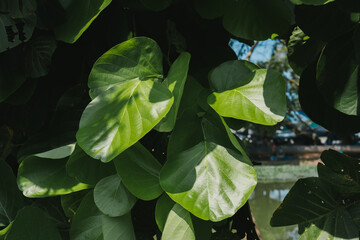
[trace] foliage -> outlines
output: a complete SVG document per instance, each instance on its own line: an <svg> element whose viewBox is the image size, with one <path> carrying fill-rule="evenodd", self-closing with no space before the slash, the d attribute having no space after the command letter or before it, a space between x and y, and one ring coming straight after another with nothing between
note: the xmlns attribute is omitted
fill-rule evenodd
<svg viewBox="0 0 360 240"><path fill-rule="evenodd" d="M283 39L288 46L289 63L297 74L301 74L299 94L301 106L312 120L337 133L354 133L359 131L358 91L360 54L360 8L357 0L316 1L312 0L161 0L112 1L108 0L5 0L0 3L0 107L1 111L0 146L0 239L10 240L25 239L154 239L222 239L257 238L247 202L257 182L256 172L242 143L231 132L228 123L241 124L243 120L265 125L274 125L283 120L286 112L285 82L280 72L261 68L247 61L238 61L228 45L231 36L246 43L269 38ZM271 222L274 226L299 224L304 233L301 238L357 239L359 235L359 162L332 150L322 154L323 165L318 166L319 177L299 180L276 212Z"/></svg>

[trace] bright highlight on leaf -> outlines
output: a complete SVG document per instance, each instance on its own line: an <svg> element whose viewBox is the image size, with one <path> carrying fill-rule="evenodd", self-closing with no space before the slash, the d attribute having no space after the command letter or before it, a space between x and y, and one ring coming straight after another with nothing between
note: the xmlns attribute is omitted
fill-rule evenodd
<svg viewBox="0 0 360 240"><path fill-rule="evenodd" d="M160 83L162 76L162 54L157 44L152 40L148 38L134 38L112 48L96 61L89 77L90 94L94 100L86 107L81 118L79 130L77 134L78 145L89 155L104 162L110 161L136 142L154 127L169 111L173 102L173 96L166 86Z"/></svg>

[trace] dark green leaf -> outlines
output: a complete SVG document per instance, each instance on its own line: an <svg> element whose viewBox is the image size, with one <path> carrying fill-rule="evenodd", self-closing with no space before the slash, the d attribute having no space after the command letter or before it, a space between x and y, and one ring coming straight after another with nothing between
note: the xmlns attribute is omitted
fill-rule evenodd
<svg viewBox="0 0 360 240"><path fill-rule="evenodd" d="M317 88L316 83L316 74L315 70L317 66L313 64L308 66L304 71L301 76L300 81L299 94L299 98L301 106L304 111L310 118L313 121L328 129L328 130L346 134L351 133L355 133L360 131L360 118L356 116L351 116L340 112L328 105Z"/></svg>
<svg viewBox="0 0 360 240"><path fill-rule="evenodd" d="M66 12L67 18L66 22L56 27L55 29L56 39L69 43L73 43L77 40L96 18L100 13L103 10L111 3L111 0L59 0Z"/></svg>
<svg viewBox="0 0 360 240"><path fill-rule="evenodd" d="M66 171L68 175L76 179L80 182L88 184L95 186L98 181L105 177L116 173L115 167L114 167L113 163L103 163L89 156L77 145L76 146L74 151L71 155L66 165Z"/></svg>
<svg viewBox="0 0 360 240"><path fill-rule="evenodd" d="M165 9L171 5L172 1L173 0L140 0L143 5L147 8L153 11L160 11Z"/></svg>
<svg viewBox="0 0 360 240"><path fill-rule="evenodd" d="M8 233L7 232L6 240L25 240L23 239L32 240L61 240L61 237L55 225L45 213L40 209L35 207L27 206L19 211Z"/></svg>
<svg viewBox="0 0 360 240"><path fill-rule="evenodd" d="M85 195L89 192L87 191L78 191L80 192L75 192L70 194L64 195L61 196L61 205L64 212L67 217L71 218L75 215L80 204Z"/></svg>
<svg viewBox="0 0 360 240"><path fill-rule="evenodd" d="M78 191L89 188L89 186L85 184L79 182L74 178L67 176L65 166L68 159L67 158L57 159L52 159L42 158L35 156L30 156L23 160L19 167L18 174L18 186L25 196L33 198L38 197L45 197L68 194L69 193Z"/></svg>
<svg viewBox="0 0 360 240"><path fill-rule="evenodd" d="M102 219L103 215L99 209L95 205L93 197L93 192L91 191L84 197L72 221L70 232L70 238L73 240L103 240L102 223Z"/></svg>
<svg viewBox="0 0 360 240"><path fill-rule="evenodd" d="M5 228L0 230L0 240L4 240L8 231L9 231L11 227L13 222L9 222L11 223Z"/></svg>
<svg viewBox="0 0 360 240"><path fill-rule="evenodd" d="M228 5L232 1L228 0L195 0L194 4L195 8L202 18L209 19L214 19L220 17L224 15L227 9Z"/></svg>
<svg viewBox="0 0 360 240"><path fill-rule="evenodd" d="M204 220L219 221L231 216L245 203L256 185L256 173L253 167L243 162L247 162L243 156L231 150L211 142L201 142L195 146L168 159L161 171L160 176L160 184L173 200L181 205L186 209L196 216Z"/></svg>
<svg viewBox="0 0 360 240"><path fill-rule="evenodd" d="M173 105L170 110L164 118L156 125L155 130L162 132L168 132L172 131L176 121L181 99L183 92L184 87L187 76L188 69L190 58L190 54L186 52L182 52L172 65L170 69L167 77L162 84L165 84L174 96L174 101Z"/></svg>
<svg viewBox="0 0 360 240"><path fill-rule="evenodd" d="M223 24L225 29L237 37L238 37L250 40L263 40L270 38L273 33L280 35L286 32L290 26L292 15L291 10L285 2L281 0L259 0L255 1L251 0L238 0L231 3L225 13L223 20Z"/></svg>
<svg viewBox="0 0 360 240"><path fill-rule="evenodd" d="M2 66L0 69L0 102L2 102L18 89L23 83L26 79L26 78L25 74L20 71L15 72L7 70L7 66Z"/></svg>
<svg viewBox="0 0 360 240"><path fill-rule="evenodd" d="M49 70L51 62L52 56L57 46L57 43L53 37L49 35L40 35L30 41L27 48L25 58L25 64L27 73L30 77L35 78L41 77L47 74Z"/></svg>
<svg viewBox="0 0 360 240"><path fill-rule="evenodd" d="M164 228L161 240L181 240L185 239L190 240L195 240L195 235L190 213L178 204L175 204L172 208L168 215Z"/></svg>
<svg viewBox="0 0 360 240"><path fill-rule="evenodd" d="M122 180L122 181L129 191L138 198L145 200L151 200L156 198L161 195L163 191L159 183L159 176L161 165L153 156L149 151L138 142L114 159L114 163L117 171Z"/></svg>
<svg viewBox="0 0 360 240"><path fill-rule="evenodd" d="M80 121L80 126L77 136L79 146L89 155L104 162L110 161L122 152L135 143L154 127L169 111L173 102L173 98L171 93L166 86L157 81L162 77L162 63L161 52L157 44L153 40L146 38L134 38L112 48L96 61L89 78L89 84L91 96L95 99L87 106Z"/></svg>
<svg viewBox="0 0 360 240"><path fill-rule="evenodd" d="M102 220L102 229L104 238L102 239L107 240L135 240L135 235L132 222L131 219L131 215L130 213L120 217L110 217L103 215Z"/></svg>
<svg viewBox="0 0 360 240"><path fill-rule="evenodd" d="M155 209L155 219L158 227L161 232L164 230L164 227L169 214L169 213L175 204L175 203L165 192L157 201Z"/></svg>
<svg viewBox="0 0 360 240"><path fill-rule="evenodd" d="M281 74L273 70L259 69L253 72L245 78L241 79L241 82L233 89L222 92L215 92L208 97L208 104L220 115L226 117L231 117L265 125L274 125L284 119L286 111L285 82Z"/></svg>
<svg viewBox="0 0 360 240"><path fill-rule="evenodd" d="M117 175L113 175L104 178L97 183L94 190L94 201L96 205L99 209L101 211L106 215L113 217L123 216L130 211L136 202L136 198L129 192L123 184L120 177Z"/></svg>
<svg viewBox="0 0 360 240"><path fill-rule="evenodd" d="M296 4L314 5L316 6L318 5L322 5L326 4L330 2L332 2L335 0L292 0L290 1Z"/></svg>
<svg viewBox="0 0 360 240"><path fill-rule="evenodd" d="M7 226L10 222L14 220L18 210L23 207L24 203L23 199L19 190L16 184L16 179L11 169L2 159L0 162L0 225Z"/></svg>
<svg viewBox="0 0 360 240"><path fill-rule="evenodd" d="M356 58L356 52L354 48L352 36L350 35L344 35L328 43L322 53L318 61L317 68L317 78L316 82L319 90L329 105L332 106L337 110L348 115L360 115L360 107L358 103L359 96L358 91L358 87L360 79L359 64ZM338 45L340 41L342 44Z"/></svg>

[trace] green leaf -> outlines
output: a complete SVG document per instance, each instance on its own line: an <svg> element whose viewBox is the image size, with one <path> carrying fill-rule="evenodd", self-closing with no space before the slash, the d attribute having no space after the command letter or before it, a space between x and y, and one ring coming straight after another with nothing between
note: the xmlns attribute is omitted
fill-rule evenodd
<svg viewBox="0 0 360 240"><path fill-rule="evenodd" d="M356 58L356 52L354 48L352 36L347 34L336 39L328 43L322 52L317 65L317 78L316 82L319 90L324 98L330 106L332 106L337 110L348 115L360 115L360 107L357 100L360 98L358 91L358 82L360 81L359 64ZM342 41L341 45L337 44ZM343 79L340 82L339 79Z"/></svg>
<svg viewBox="0 0 360 240"><path fill-rule="evenodd" d="M321 155L321 160L325 165L319 163L318 168L319 177L333 185L342 195L347 197L355 194L360 193L360 162L358 159L350 157L330 149L325 151Z"/></svg>
<svg viewBox="0 0 360 240"><path fill-rule="evenodd" d="M11 169L5 162L1 160L0 163L0 225L7 226L10 222L14 220L18 210L23 207L24 203L23 199L19 190L16 184L16 179Z"/></svg>
<svg viewBox="0 0 360 240"><path fill-rule="evenodd" d="M339 239L333 236L337 236L330 233L326 230L323 230L322 228L315 225L311 225L310 227L306 229L304 233L300 236L299 240L318 239ZM353 235L356 237L342 237L341 239L345 239L356 240L358 239L358 236ZM334 226L328 226L324 225L328 228L332 228ZM326 223L329 224L331 223ZM352 228L351 230L353 230Z"/></svg>
<svg viewBox="0 0 360 240"><path fill-rule="evenodd" d="M120 217L111 217L103 215L102 220L102 228L104 239L105 240L124 240L122 239L131 240L135 240L135 235L132 222L131 219L131 215L130 213Z"/></svg>
<svg viewBox="0 0 360 240"><path fill-rule="evenodd" d="M143 5L150 10L155 11L160 11L165 9L171 5L172 1L173 0L140 0Z"/></svg>
<svg viewBox="0 0 360 240"><path fill-rule="evenodd" d="M170 110L167 114L155 127L156 130L162 132L170 132L174 127L177 117L178 111L180 104L186 79L187 79L187 74L191 55L186 52L182 52L172 65L169 71L168 76L164 81L163 84L165 84L172 93L174 97L174 103Z"/></svg>
<svg viewBox="0 0 360 240"><path fill-rule="evenodd" d="M97 183L94 190L94 200L96 205L99 209L101 211L105 214L111 217L115 217L122 216L129 212L135 204L137 199L129 192L123 184L120 177L117 175L113 175L104 178Z"/></svg>
<svg viewBox="0 0 360 240"><path fill-rule="evenodd" d="M147 149L138 142L114 159L114 163L117 171L122 180L122 181L129 191L138 198L144 200L151 200L156 198L161 195L163 191L160 186L159 179L159 174L161 169L161 165L153 156Z"/></svg>
<svg viewBox="0 0 360 240"><path fill-rule="evenodd" d="M0 240L4 240L8 231L9 231L11 227L13 222L10 222L8 226L5 228L0 230Z"/></svg>
<svg viewBox="0 0 360 240"><path fill-rule="evenodd" d="M68 159L67 158L57 159L50 159L42 158L34 156L30 156L23 160L19 167L18 174L18 179L17 179L19 188L25 196L32 198L39 197L45 197L68 194L69 193L78 191L89 188L89 186L85 184L79 182L75 179L67 175L66 172L65 166Z"/></svg>
<svg viewBox="0 0 360 240"><path fill-rule="evenodd" d="M295 27L291 35L287 45L288 51L288 56L289 64L294 71L300 76L302 72L311 62L317 61L317 59L322 50L325 45L325 43L317 39L309 38L299 27Z"/></svg>
<svg viewBox="0 0 360 240"><path fill-rule="evenodd" d="M164 240L182 240L184 239L195 240L195 235L190 213L178 204L175 204L172 208L167 218L161 239Z"/></svg>
<svg viewBox="0 0 360 240"><path fill-rule="evenodd" d="M221 92L215 92L208 97L208 104L220 115L226 117L231 117L265 125L274 125L284 119L286 111L285 82L281 74L273 70L260 69L256 70L245 78L243 78L237 88Z"/></svg>
<svg viewBox="0 0 360 240"><path fill-rule="evenodd" d="M71 155L73 152L75 148L75 143L74 143L72 144L71 144L59 147L45 152L34 154L34 156L41 158L58 159L65 158Z"/></svg>
<svg viewBox="0 0 360 240"><path fill-rule="evenodd" d="M316 86L316 64L312 64L307 67L302 74L300 79L299 94L299 98L301 106L303 110L311 120L329 130L339 133L346 134L355 133L360 131L360 118L356 116L347 115L339 111L328 105Z"/></svg>
<svg viewBox="0 0 360 240"><path fill-rule="evenodd" d="M165 193L157 200L155 210L155 219L158 227L161 232L163 232L166 221L171 210L175 204L175 202L171 200L171 198Z"/></svg>
<svg viewBox="0 0 360 240"><path fill-rule="evenodd" d="M65 215L69 218L73 218L73 217L76 213L79 206L84 196L89 192L85 190L86 191L82 191L71 193L72 194L62 195L61 198L61 204L62 208L64 211Z"/></svg>
<svg viewBox="0 0 360 240"><path fill-rule="evenodd" d="M195 0L194 5L195 8L201 17L207 19L214 19L220 17L224 15L227 9L228 5L231 1L229 0Z"/></svg>
<svg viewBox="0 0 360 240"><path fill-rule="evenodd" d="M80 121L80 126L77 136L79 146L89 155L104 162L110 161L122 152L135 143L154 127L168 112L172 106L173 100L172 94L166 87L166 86L157 81L162 77L162 60L160 48L153 40L146 38L134 38L112 48L96 61L90 75L89 80L90 94L94 98L84 111Z"/></svg>
<svg viewBox="0 0 360 240"><path fill-rule="evenodd" d="M318 5L322 5L335 1L333 0L292 0L290 1L296 4L314 5L316 6Z"/></svg>
<svg viewBox="0 0 360 240"><path fill-rule="evenodd" d="M360 216L352 216L351 212L360 207L360 202L348 199L346 200L342 199L333 187L319 178L308 178L306 179L300 179L292 188L285 198L283 202L275 212L270 222L272 226L284 226L296 224L314 224L320 229L325 231L332 236L345 239L359 238L359 229L354 218L358 218ZM310 233L315 229L311 229Z"/></svg>
<svg viewBox="0 0 360 240"><path fill-rule="evenodd" d="M243 80L248 76L254 71L260 68L252 63L248 61L231 60L233 61L228 61L221 64L209 73L209 79L210 83L215 90L215 91L220 92L228 90L235 88L239 85L244 85ZM252 79L246 79L249 81Z"/></svg>
<svg viewBox="0 0 360 240"><path fill-rule="evenodd" d="M29 76L33 78L36 78L44 76L48 73L50 67L52 56L57 46L57 43L53 37L49 35L39 35L32 39L27 46L25 57L25 64L26 70Z"/></svg>
<svg viewBox="0 0 360 240"><path fill-rule="evenodd" d="M103 214L101 212L96 206L94 202L93 195L92 191L85 196L72 220L70 231L70 239L75 240L103 240L102 223Z"/></svg>
<svg viewBox="0 0 360 240"><path fill-rule="evenodd" d="M204 220L219 221L231 216L245 203L256 185L256 173L253 167L247 164L243 156L232 150L223 147L214 143L205 141L200 143L195 146L168 159L161 171L160 176L160 184L173 200L182 206L196 216Z"/></svg>
<svg viewBox="0 0 360 240"><path fill-rule="evenodd" d="M236 37L238 37L250 40L265 40L270 37L274 33L281 35L287 31L291 24L292 13L287 4L281 0L259 0L255 1L251 0L240 0L236 1L232 1L224 15L223 22L224 28Z"/></svg>
<svg viewBox="0 0 360 240"><path fill-rule="evenodd" d="M6 240L25 240L23 239L32 240L50 240L48 239L57 240L61 240L61 237L55 225L45 213L41 209L31 206L27 206L20 210L17 215L11 227L6 236Z"/></svg>
<svg viewBox="0 0 360 240"><path fill-rule="evenodd" d="M103 10L111 3L111 0L60 0L60 2L64 8L66 12L67 16L67 21L54 29L55 33L57 39L69 43L73 43L77 40L96 18L100 13Z"/></svg>
<svg viewBox="0 0 360 240"><path fill-rule="evenodd" d="M105 177L116 173L115 167L114 167L113 163L103 163L89 156L77 145L76 146L74 151L71 155L66 165L66 171L68 175L76 179L80 182L95 186L97 182L98 182Z"/></svg>
<svg viewBox="0 0 360 240"><path fill-rule="evenodd" d="M13 71L9 70L9 68L8 64L4 65L3 63L0 69L0 102L2 102L5 100L13 93L25 82L26 78L25 74L18 70L17 71Z"/></svg>

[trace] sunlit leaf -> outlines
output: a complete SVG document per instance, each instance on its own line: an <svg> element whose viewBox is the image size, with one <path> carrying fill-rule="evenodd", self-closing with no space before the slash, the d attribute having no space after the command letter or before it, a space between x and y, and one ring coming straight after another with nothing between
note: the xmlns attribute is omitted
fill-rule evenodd
<svg viewBox="0 0 360 240"><path fill-rule="evenodd" d="M78 143L83 150L89 155L104 162L108 162L135 143L154 127L169 111L173 102L173 98L171 93L166 86L157 81L162 77L162 64L161 51L157 45L153 40L146 38L134 38L112 48L96 61L89 77L89 85L91 95L94 99L86 108L80 121L80 126L77 136Z"/></svg>
<svg viewBox="0 0 360 240"><path fill-rule="evenodd" d="M160 176L160 184L173 200L182 206L196 216L204 220L219 221L231 216L245 203L256 185L256 173L252 166L248 165L244 157L232 150L223 147L214 143L205 141L200 143L195 146L168 159L161 171Z"/></svg>

